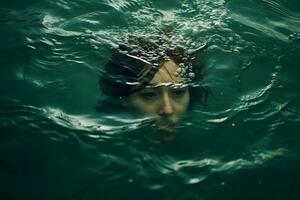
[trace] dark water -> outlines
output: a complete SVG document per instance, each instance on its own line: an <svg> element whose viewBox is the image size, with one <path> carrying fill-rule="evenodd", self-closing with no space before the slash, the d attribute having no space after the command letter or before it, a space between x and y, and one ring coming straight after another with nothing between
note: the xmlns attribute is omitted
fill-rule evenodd
<svg viewBox="0 0 300 200"><path fill-rule="evenodd" d="M0 11L0 93L0 199L150 199L278 199L291 200L300 198L300 142L300 85L300 3L296 0L202 0L126 1L122 0L30 1L2 0ZM103 99L98 85L99 75L110 54L110 49L128 35L151 36L156 29L165 25L173 26L172 38L188 48L205 43L210 45L203 55L207 61L206 75L203 82L209 88L210 94L206 105L199 104L184 117L175 140L170 143L162 143L145 119L135 118L128 113L100 113L95 110L98 100Z"/></svg>

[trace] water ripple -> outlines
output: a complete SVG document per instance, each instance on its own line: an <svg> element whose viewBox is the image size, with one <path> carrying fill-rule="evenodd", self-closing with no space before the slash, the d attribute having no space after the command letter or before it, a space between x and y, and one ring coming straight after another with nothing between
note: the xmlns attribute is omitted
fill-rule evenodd
<svg viewBox="0 0 300 200"><path fill-rule="evenodd" d="M83 0L73 1L59 0L41 3L44 7L35 10L15 11L0 9L0 23L9 29L3 38L11 34L7 41L3 40L1 60L6 62L0 74L6 79L14 79L8 84L4 82L1 93L9 99L0 99L1 156L7 157L10 162L0 160L0 166L8 175L8 180L26 180L36 180L37 184L28 193L36 190L42 182L52 195L54 190L63 185L69 185L71 191L84 199L94 199L87 197L112 193L127 194L131 188L137 189L133 193L154 193L166 197L152 199L213 199L208 196L228 189L225 176L243 178L238 173L254 169L255 178L260 179L256 172L279 159L294 155L299 161L299 136L298 132L300 117L297 90L297 62L292 60L299 56L295 50L299 36L299 13L284 1L259 0L231 1L217 0L185 1L146 1L136 0L132 1L118 0L90 1ZM170 39L184 47L193 48L208 42L208 48L204 55L209 61L206 79L207 87L218 87L220 91L220 98L214 100L212 92L206 105L197 105L182 119L182 123L178 127L178 135L174 142L166 144L161 142L153 129L153 118L142 118L134 117L127 113L95 113L93 108L100 97L97 83L99 74L110 55L111 49L123 42L125 37L142 36L152 39L160 35L156 31L165 25L169 25L174 28ZM82 105L87 105L83 112L75 110ZM54 176L50 188L46 183ZM25 162L27 157L36 162ZM21 176L13 177L16 170ZM282 167L281 163L275 163L275 167ZM65 189L59 188L57 194ZM75 182L80 186L72 187ZM252 185L245 185L252 190ZM13 70L6 72L4 68ZM15 158L16 166L12 164Z"/></svg>

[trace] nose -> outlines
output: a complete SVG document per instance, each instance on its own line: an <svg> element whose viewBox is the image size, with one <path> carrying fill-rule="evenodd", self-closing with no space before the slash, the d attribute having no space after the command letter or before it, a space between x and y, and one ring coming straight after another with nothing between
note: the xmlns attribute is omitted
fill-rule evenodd
<svg viewBox="0 0 300 200"><path fill-rule="evenodd" d="M174 112L173 105L172 107L171 99L168 93L167 92L163 92L162 94L161 101L161 107L159 113L161 115L172 115Z"/></svg>

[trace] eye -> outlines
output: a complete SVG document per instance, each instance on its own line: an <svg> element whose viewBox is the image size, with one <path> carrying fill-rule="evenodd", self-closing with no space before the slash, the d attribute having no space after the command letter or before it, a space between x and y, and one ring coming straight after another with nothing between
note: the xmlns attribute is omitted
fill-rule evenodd
<svg viewBox="0 0 300 200"><path fill-rule="evenodd" d="M176 98L182 97L186 94L187 90L187 88L176 88L178 89L172 89L171 91L171 95L174 97L178 97Z"/></svg>
<svg viewBox="0 0 300 200"><path fill-rule="evenodd" d="M143 91L139 93L138 96L144 100L149 101L153 100L159 97L158 93L154 91Z"/></svg>

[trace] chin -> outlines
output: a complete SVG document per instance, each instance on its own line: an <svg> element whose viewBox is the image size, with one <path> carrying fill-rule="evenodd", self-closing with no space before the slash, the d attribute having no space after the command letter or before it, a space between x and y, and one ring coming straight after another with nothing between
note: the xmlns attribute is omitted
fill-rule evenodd
<svg viewBox="0 0 300 200"><path fill-rule="evenodd" d="M174 140L174 139L176 135L176 125L178 120L172 119L174 120L168 119L164 119L162 120L158 120L156 124L156 128L159 135L162 141L166 142L170 142L170 141Z"/></svg>
<svg viewBox="0 0 300 200"><path fill-rule="evenodd" d="M170 142L174 140L176 136L176 132L175 128L171 129L158 129L158 133L160 137L160 139L164 142Z"/></svg>

